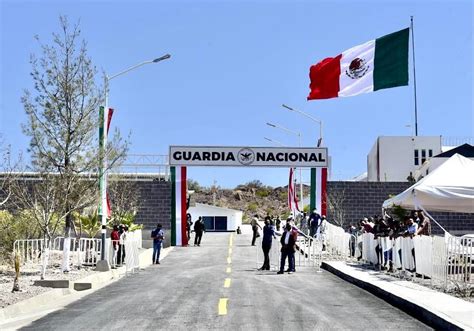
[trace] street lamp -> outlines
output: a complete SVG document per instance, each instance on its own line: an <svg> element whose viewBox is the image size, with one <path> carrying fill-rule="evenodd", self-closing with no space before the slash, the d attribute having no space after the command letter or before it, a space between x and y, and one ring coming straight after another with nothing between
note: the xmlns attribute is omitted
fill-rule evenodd
<svg viewBox="0 0 474 331"><path fill-rule="evenodd" d="M271 139L267 137L264 137L264 139L268 141L276 144L280 146L284 147L286 146L282 143L276 140Z"/></svg>
<svg viewBox="0 0 474 331"><path fill-rule="evenodd" d="M107 159L106 155L107 141L107 128L106 126L108 114L108 89L110 80L127 73L144 65L148 64L157 63L163 60L169 59L172 55L166 54L161 57L139 63L128 68L112 76L105 75L104 79L105 105L101 120L101 130L102 130L100 146L100 153L102 160L99 170L100 193L101 203L101 215L100 213L101 221L101 258L97 265L97 270L102 271L106 271L110 269L108 262L105 258L105 241L106 237L107 207Z"/></svg>
<svg viewBox="0 0 474 331"><path fill-rule="evenodd" d="M280 125L275 124L268 122L265 124L267 125L274 128L280 129L282 130L298 136L299 146L300 148L301 146L301 133L296 131L294 131ZM302 170L300 166L299 170L300 184L300 195L301 203L303 200L303 191L302 174ZM265 139L269 140L270 139L265 138Z"/></svg>
<svg viewBox="0 0 474 331"><path fill-rule="evenodd" d="M291 111L299 113L315 122L319 124L320 131L319 136L319 138L317 146L319 148L322 143L322 138L323 140L322 133L322 121L317 119L306 113L302 111L295 109L284 104L281 106Z"/></svg>

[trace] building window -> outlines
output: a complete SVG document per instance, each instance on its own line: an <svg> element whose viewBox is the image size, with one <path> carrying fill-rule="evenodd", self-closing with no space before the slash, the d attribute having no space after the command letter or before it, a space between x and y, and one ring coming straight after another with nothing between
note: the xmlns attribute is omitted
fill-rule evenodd
<svg viewBox="0 0 474 331"><path fill-rule="evenodd" d="M434 150L430 149L429 148L428 153L429 158L431 158L433 155L433 151Z"/></svg>
<svg viewBox="0 0 474 331"><path fill-rule="evenodd" d="M422 150L421 151L421 164L423 164L426 160L426 150L424 149Z"/></svg>
<svg viewBox="0 0 474 331"><path fill-rule="evenodd" d="M419 152L418 150L414 150L414 165L418 166L419 164Z"/></svg>
<svg viewBox="0 0 474 331"><path fill-rule="evenodd" d="M203 216L202 219L203 219L206 231L226 231L227 229L227 216Z"/></svg>

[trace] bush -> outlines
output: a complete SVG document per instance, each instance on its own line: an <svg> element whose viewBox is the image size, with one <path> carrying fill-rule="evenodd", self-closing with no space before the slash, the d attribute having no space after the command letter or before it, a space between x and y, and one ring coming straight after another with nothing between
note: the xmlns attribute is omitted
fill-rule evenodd
<svg viewBox="0 0 474 331"><path fill-rule="evenodd" d="M257 211L257 209L258 205L255 203L250 203L247 208L249 211L253 212Z"/></svg>
<svg viewBox="0 0 474 331"><path fill-rule="evenodd" d="M196 192L197 193L202 191L202 187L200 185L197 181L192 179L188 179L187 182L187 188L188 190L192 190Z"/></svg>
<svg viewBox="0 0 474 331"><path fill-rule="evenodd" d="M37 238L40 234L37 228L30 224L35 224L28 212L29 211L23 211L18 214L14 215L5 210L0 210L0 261L10 260L12 255L14 240Z"/></svg>
<svg viewBox="0 0 474 331"><path fill-rule="evenodd" d="M269 189L265 188L260 188L262 189L258 189L255 194L256 194L257 197L263 198L269 196L271 192Z"/></svg>

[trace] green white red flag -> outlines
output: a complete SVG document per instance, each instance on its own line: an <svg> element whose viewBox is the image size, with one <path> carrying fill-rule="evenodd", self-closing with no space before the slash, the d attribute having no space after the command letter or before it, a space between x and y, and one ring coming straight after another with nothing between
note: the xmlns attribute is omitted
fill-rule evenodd
<svg viewBox="0 0 474 331"><path fill-rule="evenodd" d="M347 97L393 87L408 85L408 55L409 27L402 30L362 44L347 50L335 57L327 58L310 67L310 93L307 98L308 100L319 99L326 99L340 97Z"/></svg>

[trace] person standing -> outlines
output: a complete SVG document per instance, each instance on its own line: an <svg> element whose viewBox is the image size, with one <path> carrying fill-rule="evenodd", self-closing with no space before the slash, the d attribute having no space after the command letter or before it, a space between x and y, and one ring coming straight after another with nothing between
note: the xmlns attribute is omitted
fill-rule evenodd
<svg viewBox="0 0 474 331"><path fill-rule="evenodd" d="M186 218L187 216L187 223L186 227L187 231L187 235L188 243L189 243L191 236L191 227L193 223L192 221L192 217L190 213L187 213Z"/></svg>
<svg viewBox="0 0 474 331"><path fill-rule="evenodd" d="M324 214L321 219L320 226L320 236L322 243L322 251L326 251L326 242L327 226L328 228L326 217Z"/></svg>
<svg viewBox="0 0 474 331"><path fill-rule="evenodd" d="M154 229L151 233L151 237L153 240L153 264L160 264L159 260L163 239L164 241L164 232L162 228L162 225L158 223L156 229Z"/></svg>
<svg viewBox="0 0 474 331"><path fill-rule="evenodd" d="M271 249L272 243L272 239L277 237L275 237L274 229L270 222L270 218L266 218L264 222L265 224L263 228L262 248L264 257L264 261L263 266L258 270L270 270L270 262L269 253Z"/></svg>
<svg viewBox="0 0 474 331"><path fill-rule="evenodd" d="M275 230L280 231L281 223L280 217L278 215L275 222L276 228L277 229Z"/></svg>
<svg viewBox="0 0 474 331"><path fill-rule="evenodd" d="M313 237L316 235L319 224L321 218L319 214L317 213L317 209L315 208L312 213L311 213L309 218L310 232L310 236Z"/></svg>
<svg viewBox="0 0 474 331"><path fill-rule="evenodd" d="M258 232L258 228L262 229L260 225L258 223L258 216L257 214L252 218L251 223L253 233L252 242L252 246L255 246L255 242L257 237L259 236Z"/></svg>
<svg viewBox="0 0 474 331"><path fill-rule="evenodd" d="M205 226L201 216L200 215L198 219L194 224L194 229L195 235L194 246L200 246L201 241L203 233L205 230Z"/></svg>
<svg viewBox="0 0 474 331"><path fill-rule="evenodd" d="M294 258L295 246L295 240L292 234L292 229L291 224L287 223L285 227L285 230L280 240L281 244L281 253L280 270L276 274L283 274L284 272L285 260L288 258L289 269L291 273L291 262Z"/></svg>
<svg viewBox="0 0 474 331"><path fill-rule="evenodd" d="M417 230L416 235L422 235L431 236L431 224L430 219L426 216L425 216L421 210L420 212L419 210L418 215L420 219L420 223Z"/></svg>
<svg viewBox="0 0 474 331"><path fill-rule="evenodd" d="M113 269L117 263L118 265L117 256L118 250L119 248L120 234L118 230L119 229L117 225L115 225L113 226L113 230L111 233L111 238L113 249L113 267L112 265Z"/></svg>

